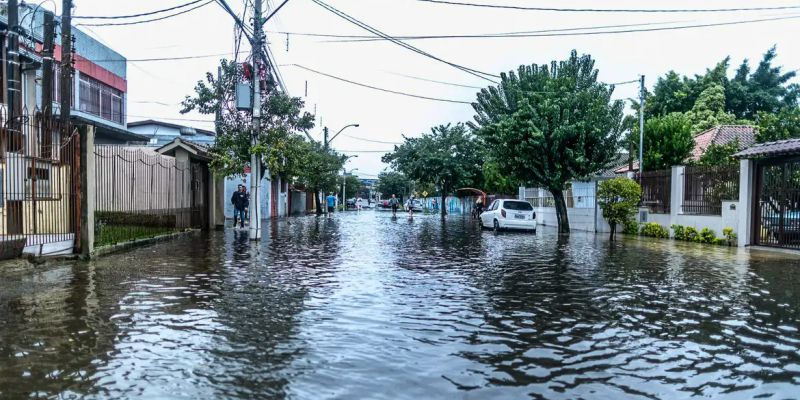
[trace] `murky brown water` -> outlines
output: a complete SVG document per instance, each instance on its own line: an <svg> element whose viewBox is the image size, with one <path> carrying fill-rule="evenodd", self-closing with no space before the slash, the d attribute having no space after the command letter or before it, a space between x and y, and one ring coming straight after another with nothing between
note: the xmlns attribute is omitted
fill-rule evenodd
<svg viewBox="0 0 800 400"><path fill-rule="evenodd" d="M233 231L183 239L108 257L92 263L0 272L0 398L54 397L77 398L478 399L544 398L565 399L799 398L800 385L800 258L766 253L752 256L725 248L633 239L611 244L602 237L578 233L560 240L552 230L541 229L538 235L482 233L471 221L454 218L444 225L435 217L392 221L386 214L366 212L327 219L305 218L273 223L260 246L251 247L245 232Z"/></svg>

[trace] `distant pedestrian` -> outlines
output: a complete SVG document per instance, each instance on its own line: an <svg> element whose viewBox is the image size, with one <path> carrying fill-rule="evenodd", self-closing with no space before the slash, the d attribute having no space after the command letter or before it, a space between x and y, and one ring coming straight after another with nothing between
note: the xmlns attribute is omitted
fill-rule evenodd
<svg viewBox="0 0 800 400"><path fill-rule="evenodd" d="M234 208L233 226L236 227L237 222L237 218L239 219L240 227L244 228L245 215L246 207L247 209L248 199L247 194L244 186L240 184L237 189L233 194L231 198L231 203L233 204Z"/></svg>
<svg viewBox="0 0 800 400"><path fill-rule="evenodd" d="M328 213L333 213L335 208L336 200L336 196L333 195L333 193L329 193L329 194L326 198L327 205L327 209Z"/></svg>
<svg viewBox="0 0 800 400"><path fill-rule="evenodd" d="M415 202L416 200L414 195L411 195L406 204L407 212L408 210L409 217L413 217Z"/></svg>
<svg viewBox="0 0 800 400"><path fill-rule="evenodd" d="M395 216L399 205L399 199L397 199L396 195L392 194L391 198L389 201L389 206L390 204L392 210L393 216Z"/></svg>
<svg viewBox="0 0 800 400"><path fill-rule="evenodd" d="M357 211L361 211L362 209L363 204L363 200L360 196L356 199L355 203Z"/></svg>

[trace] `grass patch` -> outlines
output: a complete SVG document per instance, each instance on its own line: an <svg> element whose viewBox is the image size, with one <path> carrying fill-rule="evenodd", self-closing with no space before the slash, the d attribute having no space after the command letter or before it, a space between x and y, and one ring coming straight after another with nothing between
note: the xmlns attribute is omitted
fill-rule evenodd
<svg viewBox="0 0 800 400"><path fill-rule="evenodd" d="M103 225L96 230L95 239L95 245L97 247L117 244L140 239L145 239L182 231L181 229L166 227L145 226L135 225Z"/></svg>

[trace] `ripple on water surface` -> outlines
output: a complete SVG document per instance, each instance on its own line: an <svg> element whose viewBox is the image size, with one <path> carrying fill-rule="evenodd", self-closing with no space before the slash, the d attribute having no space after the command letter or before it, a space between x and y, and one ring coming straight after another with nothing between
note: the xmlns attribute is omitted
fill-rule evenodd
<svg viewBox="0 0 800 400"><path fill-rule="evenodd" d="M556 399L797 398L800 386L800 259L663 241L623 239L616 243L578 232L566 239L543 227L537 235L484 233L471 220L453 216L443 225L437 217L392 218L377 211L323 218L310 217L271 222L265 229L264 242L254 247L241 230L194 236L84 263L0 272L0 398L38 397L87 398L279 398L317 399L548 398Z"/></svg>

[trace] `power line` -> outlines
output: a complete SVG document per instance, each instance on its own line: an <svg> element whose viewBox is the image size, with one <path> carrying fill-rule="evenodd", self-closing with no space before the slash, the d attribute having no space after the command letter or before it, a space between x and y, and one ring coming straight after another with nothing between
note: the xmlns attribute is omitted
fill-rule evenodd
<svg viewBox="0 0 800 400"><path fill-rule="evenodd" d="M192 11L205 6L214 2L214 0L208 0L206 2L196 6L176 13L161 17L152 19L136 21L129 22L111 23L100 23L78 24L75 26L92 26L96 27L117 26L127 26L146 23L154 22L163 20L181 15Z"/></svg>
<svg viewBox="0 0 800 400"><path fill-rule="evenodd" d="M336 76L319 71L297 64L287 64L314 73L328 77L337 80L363 87L384 92L405 96L415 98L436 101L461 104L471 104L471 102L439 98L425 96L412 94L378 87L353 81L348 79Z"/></svg>
<svg viewBox="0 0 800 400"><path fill-rule="evenodd" d="M414 52L443 63L467 73L496 84L498 82L486 77L499 77L495 75L470 68L444 60L413 46L392 37L374 28L319 0L311 0L315 3L326 10L367 31L376 35L387 39L393 43Z"/></svg>
<svg viewBox="0 0 800 400"><path fill-rule="evenodd" d="M425 78L409 75L392 72L388 72L391 74L408 78L423 81L435 83L452 86L465 88L478 89L483 89L483 87L466 85L462 84L441 81Z"/></svg>
<svg viewBox="0 0 800 400"><path fill-rule="evenodd" d="M187 3L182 4L172 7L143 13L127 15L109 16L73 16L72 19L120 19L133 18L152 15L170 11L182 8L187 7L194 4L199 3L204 0L195 0Z"/></svg>
<svg viewBox="0 0 800 400"><path fill-rule="evenodd" d="M399 145L403 143L396 142L382 141L370 139L363 138L356 136L351 135L344 133L341 135L357 140L374 143L385 144Z"/></svg>
<svg viewBox="0 0 800 400"><path fill-rule="evenodd" d="M229 52L225 53L209 54L204 55L186 56L165 57L151 58L129 59L94 59L96 60L89 59L89 61L96 62L143 62L166 61L170 61L187 60L205 58L228 56L232 56L236 54Z"/></svg>
<svg viewBox="0 0 800 400"><path fill-rule="evenodd" d="M791 9L800 9L800 6L751 7L733 8L699 9L609 9L587 8L566 8L544 7L519 6L477 3L472 3L459 1L445 0L415 0L417 1L437 4L459 6L484 8L505 9L529 11L577 12L603 12L626 13L702 13L725 12L754 11L784 10Z"/></svg>
<svg viewBox="0 0 800 400"><path fill-rule="evenodd" d="M393 150L339 150L337 149L335 150L341 153L389 153L395 150L391 149Z"/></svg>

